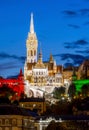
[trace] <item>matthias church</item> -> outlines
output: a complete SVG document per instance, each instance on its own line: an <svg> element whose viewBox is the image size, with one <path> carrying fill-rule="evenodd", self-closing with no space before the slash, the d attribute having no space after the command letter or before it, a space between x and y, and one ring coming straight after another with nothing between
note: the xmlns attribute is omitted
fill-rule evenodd
<svg viewBox="0 0 89 130"><path fill-rule="evenodd" d="M57 87L63 86L68 84L68 81L66 80L64 80L63 73L63 66L61 65L57 65L55 60L52 55L53 54L50 54L49 59L47 62L43 62L42 57L43 53L42 55L42 51L40 48L40 52L38 52L38 48L39 44L36 33L34 30L34 24L33 15L31 12L30 27L30 31L28 32L28 36L26 42L27 56L24 67L24 72L25 88L25 93L26 93L28 97L41 97L45 94L51 94L56 86Z"/></svg>

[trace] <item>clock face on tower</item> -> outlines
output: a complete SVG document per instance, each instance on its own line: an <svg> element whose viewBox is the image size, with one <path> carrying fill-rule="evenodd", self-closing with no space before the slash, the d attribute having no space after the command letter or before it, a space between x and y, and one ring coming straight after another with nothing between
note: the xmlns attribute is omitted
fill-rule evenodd
<svg viewBox="0 0 89 130"><path fill-rule="evenodd" d="M31 40L33 40L33 37L30 37Z"/></svg>

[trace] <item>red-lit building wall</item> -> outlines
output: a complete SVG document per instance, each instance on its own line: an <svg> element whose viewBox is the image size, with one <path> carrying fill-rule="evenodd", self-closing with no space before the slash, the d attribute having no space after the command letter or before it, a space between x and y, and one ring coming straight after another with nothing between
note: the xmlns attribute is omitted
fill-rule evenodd
<svg viewBox="0 0 89 130"><path fill-rule="evenodd" d="M24 93L24 83L22 71L21 69L20 72L18 76L18 78L14 79L13 78L11 79L0 78L0 88L4 86L2 85L6 85L9 89L10 87L16 94L17 92L18 97L19 96L23 93Z"/></svg>

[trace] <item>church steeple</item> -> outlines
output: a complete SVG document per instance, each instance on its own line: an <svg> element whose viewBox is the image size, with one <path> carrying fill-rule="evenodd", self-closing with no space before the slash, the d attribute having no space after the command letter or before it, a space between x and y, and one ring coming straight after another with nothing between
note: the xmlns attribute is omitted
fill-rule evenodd
<svg viewBox="0 0 89 130"><path fill-rule="evenodd" d="M34 26L33 17L33 13L31 13L30 26L30 32L28 32L28 37L26 41L27 53L27 62L29 63L33 63L37 62L37 56L38 42L37 37L35 32L34 31Z"/></svg>
<svg viewBox="0 0 89 130"><path fill-rule="evenodd" d="M34 32L34 26L33 17L33 13L31 13L31 17L30 26L30 33L33 34Z"/></svg>

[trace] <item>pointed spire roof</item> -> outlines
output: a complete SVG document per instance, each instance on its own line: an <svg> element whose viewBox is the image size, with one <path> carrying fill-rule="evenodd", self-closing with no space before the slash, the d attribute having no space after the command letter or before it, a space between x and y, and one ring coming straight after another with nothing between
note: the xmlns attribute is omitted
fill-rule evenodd
<svg viewBox="0 0 89 130"><path fill-rule="evenodd" d="M42 60L42 50L40 50L38 60L36 66L35 64L35 68L45 68L45 66Z"/></svg>
<svg viewBox="0 0 89 130"><path fill-rule="evenodd" d="M50 57L49 62L52 63L53 63L54 60L52 54L50 54Z"/></svg>
<svg viewBox="0 0 89 130"><path fill-rule="evenodd" d="M20 69L20 72L18 76L19 77L23 76L22 69Z"/></svg>
<svg viewBox="0 0 89 130"><path fill-rule="evenodd" d="M38 57L39 55L38 60L42 61L42 53L41 42L40 45L40 51Z"/></svg>
<svg viewBox="0 0 89 130"><path fill-rule="evenodd" d="M30 33L32 33L33 35L34 31L34 26L33 17L33 13L31 13L31 17L30 26Z"/></svg>

